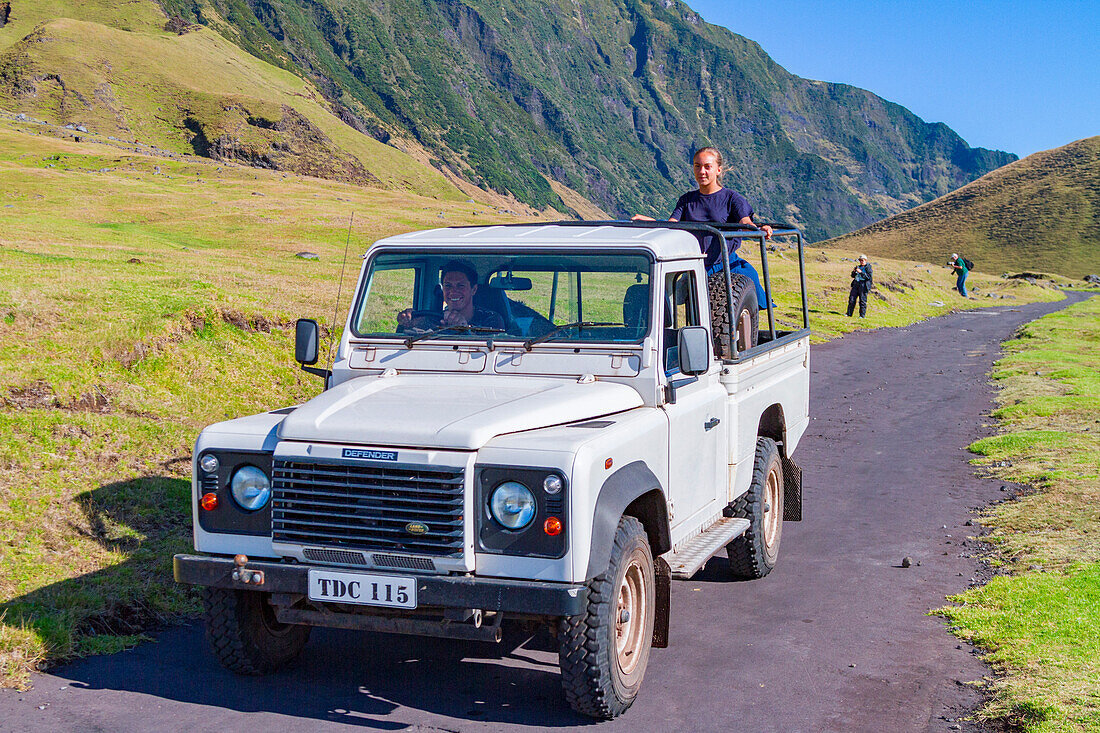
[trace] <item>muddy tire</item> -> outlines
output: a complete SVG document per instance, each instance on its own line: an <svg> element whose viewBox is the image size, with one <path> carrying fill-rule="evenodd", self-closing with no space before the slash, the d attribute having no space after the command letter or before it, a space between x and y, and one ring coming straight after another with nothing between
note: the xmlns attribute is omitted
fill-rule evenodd
<svg viewBox="0 0 1100 733"><path fill-rule="evenodd" d="M656 602L654 562L645 530L640 522L632 517L623 517L618 526L607 571L590 582L587 610L583 615L563 618L559 624L559 661L565 697L572 708L581 714L600 719L612 719L627 710L637 696L647 665L652 641Z"/></svg>
<svg viewBox="0 0 1100 733"><path fill-rule="evenodd" d="M758 341L759 324L758 307L755 284L747 276L736 274L732 276L733 302L733 312L736 320L737 348L739 352L755 346ZM708 277L707 285L711 311L711 321L715 344L715 353L718 358L729 358L732 354L729 336L729 313L726 307L727 299L724 273L718 272Z"/></svg>
<svg viewBox="0 0 1100 733"><path fill-rule="evenodd" d="M733 503L731 516L745 518L751 522L747 532L726 546L731 572L737 577L748 579L764 578L774 567L778 558L783 521L783 473L779 450L775 442L771 438L759 437L757 443L752 481L748 491Z"/></svg>
<svg viewBox="0 0 1100 733"><path fill-rule="evenodd" d="M297 657L307 642L310 634L310 626L283 624L276 620L274 610L270 604L268 594L260 592L214 588L205 588L204 599L207 637L216 656L224 667L239 674L258 676L272 672Z"/></svg>

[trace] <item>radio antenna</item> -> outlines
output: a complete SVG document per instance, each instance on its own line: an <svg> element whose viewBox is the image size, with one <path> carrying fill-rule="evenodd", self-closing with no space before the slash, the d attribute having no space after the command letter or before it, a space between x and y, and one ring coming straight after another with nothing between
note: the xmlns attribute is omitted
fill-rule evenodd
<svg viewBox="0 0 1100 733"><path fill-rule="evenodd" d="M344 278L347 257L354 218L354 211L352 211L350 216L343 260L338 286L336 302L334 305L334 315L332 321L333 340L330 346L329 370L331 371L333 365L334 357L333 349L336 345L335 332L339 309L339 304L342 292L342 286Z"/></svg>

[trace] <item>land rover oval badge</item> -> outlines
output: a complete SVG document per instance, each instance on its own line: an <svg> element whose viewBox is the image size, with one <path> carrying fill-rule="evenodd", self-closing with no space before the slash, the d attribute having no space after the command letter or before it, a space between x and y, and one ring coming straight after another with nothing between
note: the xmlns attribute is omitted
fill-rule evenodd
<svg viewBox="0 0 1100 733"><path fill-rule="evenodd" d="M428 527L426 524L419 522L411 522L405 525L405 530L409 533L415 535L422 535L428 533Z"/></svg>

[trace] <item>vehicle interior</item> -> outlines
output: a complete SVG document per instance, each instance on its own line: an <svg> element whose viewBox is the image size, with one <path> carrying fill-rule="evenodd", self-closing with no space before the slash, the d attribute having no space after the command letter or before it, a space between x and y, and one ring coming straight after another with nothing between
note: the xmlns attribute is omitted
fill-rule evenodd
<svg viewBox="0 0 1100 733"><path fill-rule="evenodd" d="M442 253L381 253L372 260L367 287L356 306L355 333L360 336L404 336L439 329L445 306L441 283L445 266L456 260L476 270L478 279L473 297L473 307L499 314L505 327L496 338L530 339L544 337L558 341L639 342L647 335L651 261L645 254L502 254L458 253L452 250ZM486 339L486 332L461 333L457 328L446 337ZM396 315L404 309L412 310L412 325L401 326Z"/></svg>

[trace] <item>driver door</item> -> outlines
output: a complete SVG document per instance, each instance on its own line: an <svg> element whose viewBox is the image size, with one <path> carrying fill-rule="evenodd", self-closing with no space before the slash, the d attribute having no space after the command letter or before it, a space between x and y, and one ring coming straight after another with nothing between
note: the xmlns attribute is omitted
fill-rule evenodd
<svg viewBox="0 0 1100 733"><path fill-rule="evenodd" d="M728 445L726 418L727 393L719 378L722 364L714 359L708 372L689 378L679 371L677 337L679 328L701 325L699 293L695 270L667 273L665 282L663 346L666 383L674 388L675 402L666 402L662 407L669 425L669 481L670 521L673 531L673 542L677 540L676 527L690 521L689 526L696 526L711 514L717 515L726 496L727 456L723 448Z"/></svg>

